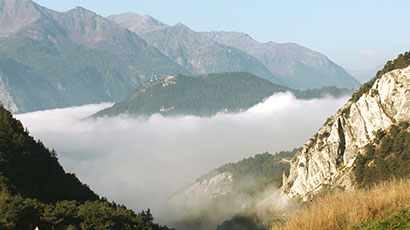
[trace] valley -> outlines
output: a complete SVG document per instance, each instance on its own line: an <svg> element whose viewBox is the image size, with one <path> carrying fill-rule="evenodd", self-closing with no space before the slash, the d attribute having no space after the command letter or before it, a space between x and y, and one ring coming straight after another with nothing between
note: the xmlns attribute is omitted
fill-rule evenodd
<svg viewBox="0 0 410 230"><path fill-rule="evenodd" d="M402 29L408 20L407 3L400 7L382 2L373 2L371 7L361 2L297 3L261 1L257 3L206 2L194 4L185 0L158 3L123 0L116 2L58 2L46 0L0 0L0 229L139 230L200 230L353 229L408 229L410 220L410 55L407 30Z"/></svg>

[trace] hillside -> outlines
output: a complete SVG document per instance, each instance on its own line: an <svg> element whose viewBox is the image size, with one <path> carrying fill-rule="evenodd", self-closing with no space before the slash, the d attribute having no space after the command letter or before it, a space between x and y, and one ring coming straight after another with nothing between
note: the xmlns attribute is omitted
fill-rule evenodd
<svg viewBox="0 0 410 230"><path fill-rule="evenodd" d="M313 195L332 190L350 190L357 186L368 186L379 181L395 177L408 177L408 167L402 165L409 156L408 143L408 123L410 119L410 70L409 51L393 61L389 61L373 80L367 83L354 93L350 101L337 112L334 116L330 117L316 135L307 142L291 161L290 174L282 188L285 194L292 198L310 199Z"/></svg>
<svg viewBox="0 0 410 230"><path fill-rule="evenodd" d="M263 153L247 158L235 163L228 163L200 177L192 184L175 195L170 202L174 214L177 218L175 224L178 229L211 229L216 227L216 225L233 216L241 213L254 212L255 206L261 207L268 194L278 188L282 183L281 179L283 174L289 170L289 164L284 161L293 157L297 149L290 151L283 151L275 154Z"/></svg>
<svg viewBox="0 0 410 230"><path fill-rule="evenodd" d="M0 0L0 25L4 25L0 37L0 100L10 109L14 112L24 112L36 110L118 100L125 96L144 80L163 74L185 74L190 73L157 50L135 34L88 10L78 7L66 12L57 12L43 7L29 0Z"/></svg>
<svg viewBox="0 0 410 230"><path fill-rule="evenodd" d="M169 229L152 223L152 216L149 210L138 214L124 207L99 198L88 186L80 182L74 174L65 172L63 168L58 162L56 152L48 149L40 142L33 139L23 127L21 123L12 117L11 113L0 106L0 225L0 229L33 229L38 226L42 229L142 229Z"/></svg>
<svg viewBox="0 0 410 230"><path fill-rule="evenodd" d="M340 229L365 230L400 230L405 230L410 228L410 179L402 180L382 182L370 190L366 190L362 189L334 194L329 194L318 198L307 204L305 208L300 210L289 217L285 224L274 224L271 230L294 230L317 229L327 230Z"/></svg>
<svg viewBox="0 0 410 230"><path fill-rule="evenodd" d="M330 95L337 97L351 94L351 90L330 87L321 89L302 91L294 90L275 84L251 74L243 72L237 73L228 73L212 74L199 77L193 77L180 75L176 76L165 76L148 82L139 87L124 100L115 104L111 107L97 113L95 116L115 116L120 114L143 115L151 115L155 113L159 113L165 115L185 115L210 116L218 113L235 112L243 111L260 102L275 93L288 91L293 92L296 97L302 99L320 98Z"/></svg>

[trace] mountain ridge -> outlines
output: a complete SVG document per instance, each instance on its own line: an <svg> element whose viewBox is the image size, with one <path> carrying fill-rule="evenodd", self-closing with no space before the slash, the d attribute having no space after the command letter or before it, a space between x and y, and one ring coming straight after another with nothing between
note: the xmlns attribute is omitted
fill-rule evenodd
<svg viewBox="0 0 410 230"><path fill-rule="evenodd" d="M228 73L210 74L197 77L187 76L181 75L160 77L149 81L138 87L122 101L116 103L112 106L96 113L93 117L104 116L116 116L121 114L150 116L155 113L159 113L165 116L182 115L209 116L225 113L232 113L244 111L276 93L292 92L297 99L305 99L320 98L328 96L339 97L343 95L349 95L353 92L348 89L339 89L335 87L329 87L320 89L301 91L292 89L276 84L252 74L244 72L239 72L233 73Z"/></svg>
<svg viewBox="0 0 410 230"><path fill-rule="evenodd" d="M180 23L173 26L163 28L140 34L148 43L156 47L177 63L184 67L193 74L205 74L225 72L234 72L243 71L252 73L276 83L281 83L278 77L271 73L263 64L253 57L235 48L223 45L200 35L183 24Z"/></svg>
<svg viewBox="0 0 410 230"><path fill-rule="evenodd" d="M195 74L207 74L213 72L228 72L228 69L215 68L211 70L200 66L195 66L194 62L200 62L197 57L184 53L186 49L192 49L196 51L211 43L207 39L214 41L221 45L233 48L246 54L254 58L268 70L272 74L280 79L272 82L279 83L288 87L298 89L319 88L333 85L344 88L357 88L360 84L341 67L337 65L321 54L294 43L287 43L281 44L272 42L260 43L252 39L248 34L237 32L196 32L191 30L181 23L171 26L165 24L148 15L143 16L133 13L125 13L127 14L112 15L107 18L111 20L143 37L149 43L160 49L166 55ZM185 41L178 37L178 28L182 28L189 29L191 39L184 35ZM230 71L243 71L250 72L267 79L272 80L263 75L248 69L236 69ZM143 23L148 20L161 23L160 28L154 23ZM179 47L174 43L187 43L188 39L192 44L184 44ZM194 39L192 34L196 34Z"/></svg>
<svg viewBox="0 0 410 230"><path fill-rule="evenodd" d="M359 83L342 68L334 63L325 56L316 51L311 50L295 43L276 43L271 41L264 43L257 42L248 34L237 32L214 31L210 32L202 32L203 35L225 45L231 46L248 53L256 58L264 64L273 73L281 76L282 81L286 83L288 87L299 89L318 88L332 85L344 88L354 88L359 86ZM304 81L301 79L310 79Z"/></svg>

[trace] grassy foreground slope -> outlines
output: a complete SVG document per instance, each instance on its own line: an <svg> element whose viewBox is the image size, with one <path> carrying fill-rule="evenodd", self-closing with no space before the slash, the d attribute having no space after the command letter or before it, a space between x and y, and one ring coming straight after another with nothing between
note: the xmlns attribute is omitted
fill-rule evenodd
<svg viewBox="0 0 410 230"><path fill-rule="evenodd" d="M312 230L321 229L325 230L344 229L409 229L410 217L409 213L410 203L410 179L403 179L403 180L383 182L371 189L365 189L328 195L318 198L304 208L288 219L284 225L274 225L271 230L280 229L295 229Z"/></svg>

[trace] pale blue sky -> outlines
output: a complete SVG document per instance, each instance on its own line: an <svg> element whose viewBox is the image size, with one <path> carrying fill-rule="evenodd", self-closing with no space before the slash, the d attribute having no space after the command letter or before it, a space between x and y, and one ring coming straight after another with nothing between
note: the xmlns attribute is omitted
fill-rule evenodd
<svg viewBox="0 0 410 230"><path fill-rule="evenodd" d="M133 12L150 15L167 24L171 25L181 22L196 31L210 31L214 30L237 31L248 33L255 39L262 42L270 41L279 42L294 42L325 54L332 60L346 68L359 69L371 68L393 58L398 54L410 49L410 0L345 0L341 1L331 0L316 0L312 1L302 0L257 0L253 1L229 0L206 0L202 1L186 0L64 0L35 0L39 4L58 11L65 11L77 6L81 6L104 16L126 12Z"/></svg>

